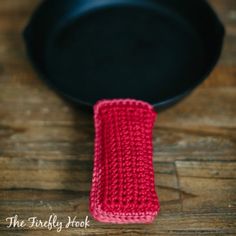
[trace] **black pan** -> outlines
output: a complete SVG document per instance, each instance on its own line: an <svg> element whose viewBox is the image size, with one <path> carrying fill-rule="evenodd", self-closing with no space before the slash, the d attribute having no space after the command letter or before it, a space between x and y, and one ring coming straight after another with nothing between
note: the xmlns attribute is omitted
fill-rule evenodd
<svg viewBox="0 0 236 236"><path fill-rule="evenodd" d="M25 31L25 39L29 54L35 66L45 80L60 92L69 98L81 104L92 106L97 100L107 98L133 98L146 101L158 108L172 104L190 92L206 78L216 64L221 51L224 33L224 28L214 12L205 0L200 0L91 0L46 0L37 9Z"/></svg>
<svg viewBox="0 0 236 236"><path fill-rule="evenodd" d="M29 55L34 65L44 79L53 87L68 98L84 106L91 107L98 101L105 99L105 102L100 102L95 107L95 126L96 130L95 147L95 160L92 190L90 196L90 210L94 218L103 222L124 223L148 223L153 220L159 209L158 199L155 193L151 151L151 129L154 116L149 109L166 107L178 101L190 92L206 78L216 64L221 52L224 34L224 28L216 15L206 1L202 0L46 0L37 9L25 31L25 39ZM136 102L138 99L147 103Z"/></svg>

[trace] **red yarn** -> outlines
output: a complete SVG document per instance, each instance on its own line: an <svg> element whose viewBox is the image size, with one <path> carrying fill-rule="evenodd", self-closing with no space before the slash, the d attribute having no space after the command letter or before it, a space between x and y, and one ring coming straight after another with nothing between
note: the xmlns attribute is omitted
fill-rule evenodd
<svg viewBox="0 0 236 236"><path fill-rule="evenodd" d="M155 191L153 161L152 131L156 116L152 106L147 103L130 99L118 100L104 100L97 103L94 108L95 130L96 128L94 167L92 185L92 189L90 195L90 211L94 218L101 222L120 223L149 223L153 221L159 210L159 204L157 195Z"/></svg>

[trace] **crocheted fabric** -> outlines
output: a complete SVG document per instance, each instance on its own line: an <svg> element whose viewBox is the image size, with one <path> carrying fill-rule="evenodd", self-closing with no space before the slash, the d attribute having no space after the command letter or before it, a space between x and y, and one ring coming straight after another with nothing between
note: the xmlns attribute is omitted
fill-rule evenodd
<svg viewBox="0 0 236 236"><path fill-rule="evenodd" d="M90 196L90 212L96 220L109 223L151 223L155 218L159 210L159 204L157 195L155 191L153 162L152 131L156 116L152 106L147 103L130 99L120 100L104 100L97 103L94 108L95 130L96 130L95 143L95 148L94 167L92 185Z"/></svg>

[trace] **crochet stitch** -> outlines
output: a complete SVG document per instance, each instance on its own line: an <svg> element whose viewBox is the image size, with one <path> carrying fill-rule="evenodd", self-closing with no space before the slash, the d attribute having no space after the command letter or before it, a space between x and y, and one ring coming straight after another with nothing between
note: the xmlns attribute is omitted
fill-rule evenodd
<svg viewBox="0 0 236 236"><path fill-rule="evenodd" d="M155 122L156 114L151 105L144 102L131 99L116 99L112 100L103 100L98 102L94 107L94 115L96 135L95 136L95 151L92 187L90 194L90 211L94 218L100 222L115 223L151 223L155 218L160 208L157 195L155 191L153 160L152 131Z"/></svg>

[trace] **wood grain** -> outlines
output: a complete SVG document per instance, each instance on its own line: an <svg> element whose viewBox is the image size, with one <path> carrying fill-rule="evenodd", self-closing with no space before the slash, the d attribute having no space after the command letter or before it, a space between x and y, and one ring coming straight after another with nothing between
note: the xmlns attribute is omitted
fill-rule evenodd
<svg viewBox="0 0 236 236"><path fill-rule="evenodd" d="M207 80L182 102L170 109L160 113L154 131L154 161L156 186L162 206L160 215L152 225L127 225L123 226L98 223L91 218L88 209L88 199L91 182L93 159L93 147L94 131L92 115L81 111L76 107L64 100L42 82L32 68L26 55L21 33L33 10L39 4L41 0L0 0L0 235L32 235L36 236L47 235L59 235L55 230L40 229L36 228L8 229L5 218L18 214L23 220L34 215L45 220L54 212L65 223L69 215L83 219L87 214L90 218L91 226L86 229L79 229L71 228L62 230L61 235L216 235L236 235L236 0L210 0L211 4L216 10L225 24L227 33L223 54L217 67Z"/></svg>

